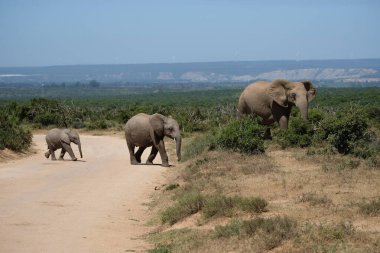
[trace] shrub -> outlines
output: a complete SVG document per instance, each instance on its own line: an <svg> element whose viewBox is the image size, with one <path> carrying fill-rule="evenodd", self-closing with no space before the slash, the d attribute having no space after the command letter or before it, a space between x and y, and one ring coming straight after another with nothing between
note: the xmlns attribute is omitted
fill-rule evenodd
<svg viewBox="0 0 380 253"><path fill-rule="evenodd" d="M354 154L357 156L365 158L371 156L371 150L365 147L371 142L372 138L371 134L368 129L367 117L364 111L356 106L350 106L344 108L337 113L336 117L329 116L322 120L321 127L318 132L318 139L323 140L327 140L332 146L336 148L339 153L348 154Z"/></svg>
<svg viewBox="0 0 380 253"><path fill-rule="evenodd" d="M314 129L313 125L309 122L298 117L290 120L289 124L288 129L279 129L276 131L275 138L276 142L283 148L290 147L307 147L311 145L313 140L314 134Z"/></svg>
<svg viewBox="0 0 380 253"><path fill-rule="evenodd" d="M239 152L249 154L255 154L264 152L264 143L263 139L264 133L265 128L258 123L257 120L247 117L237 120L233 120L223 127L217 131L216 136L216 145L222 148L229 149Z"/></svg>
<svg viewBox="0 0 380 253"><path fill-rule="evenodd" d="M32 133L27 129L20 125L20 122L14 117L6 115L5 112L0 111L0 149L7 148L16 151L21 151L31 146L32 140Z"/></svg>
<svg viewBox="0 0 380 253"><path fill-rule="evenodd" d="M98 120L92 121L86 124L86 128L90 130L101 129L107 129L107 124L105 120L103 119Z"/></svg>
<svg viewBox="0 0 380 253"><path fill-rule="evenodd" d="M35 98L31 100L29 105L23 106L20 114L20 118L25 119L33 123L40 124L45 127L50 125L61 127L67 127L70 116L66 107L59 101L42 98Z"/></svg>
<svg viewBox="0 0 380 253"><path fill-rule="evenodd" d="M239 204L242 210L245 211L253 213L261 213L266 211L266 208L268 204L268 202L264 199L257 197L253 197L249 198L240 198L239 200Z"/></svg>

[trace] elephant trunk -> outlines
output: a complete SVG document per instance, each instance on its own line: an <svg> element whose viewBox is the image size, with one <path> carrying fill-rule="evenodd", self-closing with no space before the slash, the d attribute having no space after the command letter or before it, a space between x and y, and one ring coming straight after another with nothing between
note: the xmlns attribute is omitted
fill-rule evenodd
<svg viewBox="0 0 380 253"><path fill-rule="evenodd" d="M297 103L297 106L300 110L301 116L303 120L307 120L308 118L308 103L305 98L305 101L300 101L302 102Z"/></svg>
<svg viewBox="0 0 380 253"><path fill-rule="evenodd" d="M175 137L176 143L176 152L178 160L179 162L181 159L181 137L182 136L178 135Z"/></svg>
<svg viewBox="0 0 380 253"><path fill-rule="evenodd" d="M81 158L83 158L82 154L81 143L82 142L78 142L79 153L80 153Z"/></svg>

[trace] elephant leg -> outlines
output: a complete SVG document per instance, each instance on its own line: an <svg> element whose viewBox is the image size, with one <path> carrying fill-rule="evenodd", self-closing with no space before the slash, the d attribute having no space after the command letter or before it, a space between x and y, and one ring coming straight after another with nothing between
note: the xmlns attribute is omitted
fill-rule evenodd
<svg viewBox="0 0 380 253"><path fill-rule="evenodd" d="M63 149L68 152L70 156L73 161L76 161L77 159L74 154L70 145L66 143L62 142L62 148L63 146L62 151Z"/></svg>
<svg viewBox="0 0 380 253"><path fill-rule="evenodd" d="M287 129L288 127L288 117L284 115L283 116L282 115L278 121L279 125L281 129Z"/></svg>
<svg viewBox="0 0 380 253"><path fill-rule="evenodd" d="M129 148L130 158L130 163L133 165L138 165L139 163L136 158L135 155L134 151L135 147L134 145L127 142L128 150Z"/></svg>
<svg viewBox="0 0 380 253"><path fill-rule="evenodd" d="M44 154L47 159L50 157L50 150L46 150L48 151L44 153L46 154Z"/></svg>
<svg viewBox="0 0 380 253"><path fill-rule="evenodd" d="M135 154L136 161L139 163L141 163L141 158L142 154L146 148L147 147L139 147L136 153Z"/></svg>
<svg viewBox="0 0 380 253"><path fill-rule="evenodd" d="M158 152L158 149L154 146L152 146L151 152L146 162L146 164L150 164L149 165L153 164L153 160L154 160Z"/></svg>
<svg viewBox="0 0 380 253"><path fill-rule="evenodd" d="M271 129L268 127L267 127L263 137L265 139L272 140Z"/></svg>
<svg viewBox="0 0 380 253"><path fill-rule="evenodd" d="M264 119L261 120L263 121L259 122L263 125L270 125L274 123L275 121L275 120L272 115L271 117Z"/></svg>
<svg viewBox="0 0 380 253"><path fill-rule="evenodd" d="M66 152L67 151L63 148L62 147L60 155L59 160L65 160L63 158Z"/></svg>
<svg viewBox="0 0 380 253"><path fill-rule="evenodd" d="M49 147L49 151L51 156L51 160L57 160L55 156L55 151L54 153L55 150L53 148ZM46 157L46 154L45 155Z"/></svg>
<svg viewBox="0 0 380 253"><path fill-rule="evenodd" d="M168 158L165 148L164 141L162 140L160 140L159 144L158 142L157 148L160 154L162 162L162 166L167 167L169 167Z"/></svg>

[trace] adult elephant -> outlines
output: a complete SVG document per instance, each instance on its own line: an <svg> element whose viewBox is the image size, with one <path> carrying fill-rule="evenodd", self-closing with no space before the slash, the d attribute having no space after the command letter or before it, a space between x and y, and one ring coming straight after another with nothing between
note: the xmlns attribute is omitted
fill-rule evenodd
<svg viewBox="0 0 380 253"><path fill-rule="evenodd" d="M61 151L59 159L62 160L66 152L68 152L72 160L75 161L77 160L71 147L70 144L72 142L78 145L79 150L81 158L83 157L82 155L81 144L78 132L74 131L75 130L53 128L55 129L50 130L46 136L46 141L48 146L48 150L45 154L45 158L49 158L50 154L52 160L56 160L55 154L54 151L58 149L61 149Z"/></svg>
<svg viewBox="0 0 380 253"><path fill-rule="evenodd" d="M271 82L259 81L251 84L246 87L240 96L238 106L238 112L241 114L246 114L256 116L260 116L262 119L262 124L267 125L272 125L275 121L279 123L280 128L287 129L291 110L294 105L300 109L301 115L304 120L307 120L308 116L308 105L316 96L316 89L310 81L292 82L285 80L275 80Z"/></svg>
<svg viewBox="0 0 380 253"><path fill-rule="evenodd" d="M172 118L159 114L148 115L144 113L140 113L129 119L125 126L125 135L130 155L130 162L134 165L141 163L141 155L146 148L152 146L151 152L145 164L152 164L158 152L159 152L162 160L162 166L169 166L167 153L165 149L164 140L165 136L172 138L176 141L176 151L179 162L181 158L181 136L178 122ZM135 153L134 151L135 147L139 147Z"/></svg>

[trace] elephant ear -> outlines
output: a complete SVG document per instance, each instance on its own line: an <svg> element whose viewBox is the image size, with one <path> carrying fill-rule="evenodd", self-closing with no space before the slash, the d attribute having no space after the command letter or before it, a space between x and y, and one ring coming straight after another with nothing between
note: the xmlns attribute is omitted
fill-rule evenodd
<svg viewBox="0 0 380 253"><path fill-rule="evenodd" d="M316 96L316 89L309 80L302 81L303 85L304 83L305 88L307 91L307 96L308 102L311 102Z"/></svg>
<svg viewBox="0 0 380 253"><path fill-rule="evenodd" d="M278 104L283 107L288 107L288 102L286 94L286 86L288 83L288 81L284 80L275 80L270 84L269 89L269 94L272 99Z"/></svg>
<svg viewBox="0 0 380 253"><path fill-rule="evenodd" d="M68 134L68 130L64 130L64 132L63 130L60 136L60 140L65 143L68 144L70 144L70 139Z"/></svg>
<svg viewBox="0 0 380 253"><path fill-rule="evenodd" d="M158 136L164 136L164 126L165 116L164 116L160 114L156 113L157 114L154 114L149 117L149 121L155 134Z"/></svg>

